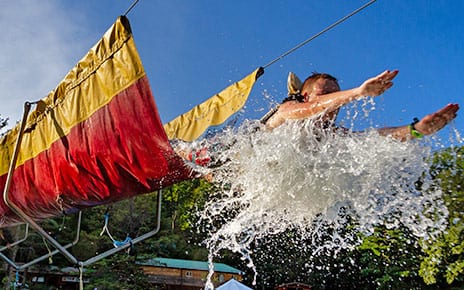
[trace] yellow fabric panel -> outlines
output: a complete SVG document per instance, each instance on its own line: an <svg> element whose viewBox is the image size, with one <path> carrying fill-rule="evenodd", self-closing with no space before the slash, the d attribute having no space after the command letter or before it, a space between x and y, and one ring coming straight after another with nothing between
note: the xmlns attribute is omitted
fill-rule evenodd
<svg viewBox="0 0 464 290"><path fill-rule="evenodd" d="M259 68L244 78L228 87L221 92L189 111L181 115L163 126L170 140L178 139L190 142L198 138L209 126L213 126L221 124L233 114L242 108L246 101L257 78L262 72L262 68Z"/></svg>
<svg viewBox="0 0 464 290"><path fill-rule="evenodd" d="M100 41L92 48L66 76L62 82L55 89L39 102L36 109L29 115L26 128L18 158L17 166L45 151L56 141L60 138L67 135L72 127L85 120L106 104L110 102L113 97L128 87L134 82L145 75L144 70L133 40L129 23L126 17L121 16L104 35ZM17 137L19 124L0 140L0 175L6 174Z"/></svg>

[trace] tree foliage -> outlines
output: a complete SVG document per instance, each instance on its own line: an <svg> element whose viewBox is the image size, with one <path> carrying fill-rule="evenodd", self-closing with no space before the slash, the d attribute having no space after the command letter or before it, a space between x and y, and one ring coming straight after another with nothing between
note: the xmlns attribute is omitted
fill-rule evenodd
<svg viewBox="0 0 464 290"><path fill-rule="evenodd" d="M312 285L314 289L439 289L435 287L427 286L418 274L420 261L422 253L417 238L410 234L406 228L388 229L379 225L371 235L366 236L358 234L362 241L360 245L354 248L341 248L334 244L332 233L334 229L330 229L330 225L326 225L324 231L327 233L318 232L318 240L314 242L313 237L301 236L297 229L291 230L273 237L266 241L260 241L259 245L255 251L257 268L259 273L258 280L259 288L268 288L291 281L298 281ZM352 225L348 225L346 230L356 234L355 220ZM316 242L318 246L313 245Z"/></svg>
<svg viewBox="0 0 464 290"><path fill-rule="evenodd" d="M383 226L378 226L372 235L363 237L362 243L357 247L358 263L361 269L360 274L372 288L381 289L424 289L426 285L422 279L418 274L419 268L418 261L422 258L422 253L418 242L418 238L411 234L405 227L401 227L394 229L388 229Z"/></svg>
<svg viewBox="0 0 464 290"><path fill-rule="evenodd" d="M443 191L443 198L449 211L448 226L445 232L436 239L423 242L423 250L427 254L421 264L420 274L428 284L434 284L444 280L448 284L455 284L464 285L464 210L464 147L458 148L450 148L436 155L433 164L432 173L436 181L437 185L441 187Z"/></svg>
<svg viewBox="0 0 464 290"><path fill-rule="evenodd" d="M94 265L87 271L86 275L91 278L90 283L85 286L89 289L116 290L124 290L129 289L140 290L151 289L151 286L146 275L145 276L135 262L138 257L119 253L106 259L101 260Z"/></svg>

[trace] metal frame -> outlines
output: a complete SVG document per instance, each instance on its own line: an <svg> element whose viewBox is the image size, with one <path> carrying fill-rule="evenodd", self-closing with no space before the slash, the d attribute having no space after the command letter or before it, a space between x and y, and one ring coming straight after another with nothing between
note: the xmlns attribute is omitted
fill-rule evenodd
<svg viewBox="0 0 464 290"><path fill-rule="evenodd" d="M25 233L23 238L10 244L7 244L7 245L0 248L0 253L7 249L11 248L21 243L27 239L29 230L29 225L27 224L25 224Z"/></svg>
<svg viewBox="0 0 464 290"><path fill-rule="evenodd" d="M83 289L83 283L82 278L83 268L98 261L127 248L137 243L145 240L153 236L159 232L161 223L161 214L162 192L161 188L158 192L157 201L157 218L156 225L154 229L138 237L131 240L131 242L108 250L85 261L80 261L66 249L76 244L79 239L81 216L81 212L79 212L79 217L78 232L75 240L70 244L63 246L49 234L34 220L30 217L20 208L10 200L8 194L12 179L14 170L16 166L18 155L26 124L27 118L33 103L27 101L24 105L24 112L21 123L9 168L5 186L3 194L3 198L6 205L29 226L39 233L42 237L52 245L56 250L34 260L26 264L20 266L18 265L7 257L0 251L0 257L17 270L22 270L57 253L60 253L64 255L66 259L79 268L80 274L80 288ZM20 241L15 242L15 246L24 240L26 237Z"/></svg>
<svg viewBox="0 0 464 290"><path fill-rule="evenodd" d="M3 247L0 250L0 257L17 271L21 271L48 258L53 256L60 252L60 251L56 249L50 252L32 260L27 263L20 265L16 263L9 258L5 254L1 253L6 249L12 248L12 247L17 245L23 242L27 239L28 233L29 224L26 224L25 237L13 243ZM80 229L82 216L82 212L79 210L78 216L78 220L77 224L76 235L73 241L67 245L63 246L66 249L73 246L77 244L80 238Z"/></svg>

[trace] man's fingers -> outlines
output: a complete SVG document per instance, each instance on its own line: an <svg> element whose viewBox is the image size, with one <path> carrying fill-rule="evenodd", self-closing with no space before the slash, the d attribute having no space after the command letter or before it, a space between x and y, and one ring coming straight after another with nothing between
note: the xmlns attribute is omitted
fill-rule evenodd
<svg viewBox="0 0 464 290"><path fill-rule="evenodd" d="M378 79L383 82L388 82L392 80L399 72L398 70L392 70L394 71L387 70L377 76Z"/></svg>
<svg viewBox="0 0 464 290"><path fill-rule="evenodd" d="M449 104L435 112L424 117L416 126L419 132L423 133L427 135L432 134L438 131L444 127L449 123L457 116L457 112L459 109L459 104Z"/></svg>
<svg viewBox="0 0 464 290"><path fill-rule="evenodd" d="M448 104L448 105L436 112L436 114L444 115L446 116L450 116L452 120L453 119L455 118L459 109L459 105L457 104Z"/></svg>
<svg viewBox="0 0 464 290"><path fill-rule="evenodd" d="M388 74L386 76L387 80L391 81L392 79L396 77L396 75L400 72L397 70L393 70L395 71L388 71Z"/></svg>

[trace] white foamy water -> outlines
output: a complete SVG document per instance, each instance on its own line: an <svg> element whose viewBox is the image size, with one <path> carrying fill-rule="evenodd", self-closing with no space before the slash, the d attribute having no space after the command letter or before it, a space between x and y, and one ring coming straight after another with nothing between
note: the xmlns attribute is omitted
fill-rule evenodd
<svg viewBox="0 0 464 290"><path fill-rule="evenodd" d="M315 254L325 248L353 248L359 241L355 235L339 235L346 225L346 217L353 217L356 221L358 231L369 235L376 225L384 225L389 228L404 226L418 237L428 238L442 231L446 226L447 210L442 201L440 189L431 187L431 181L428 173L430 165L429 161L432 151L423 141L400 142L391 138L379 136L375 130L362 133L335 133L331 130L314 129L313 120L291 122L270 131L253 122L246 123L238 129L226 130L207 143L224 145L212 155L223 164L213 170L215 180L220 189L216 198L207 204L206 209L201 213L203 223L209 225L210 236L206 243L210 251L210 263L224 249L240 254L250 268L255 269L252 250L255 243L291 229L299 228L303 236L312 237L314 242L308 245ZM326 234L323 229L328 223L336 230L331 232L332 238L322 241L316 237ZM208 282L205 289L213 289L212 283ZM420 190L415 187L419 179L421 186Z"/></svg>

